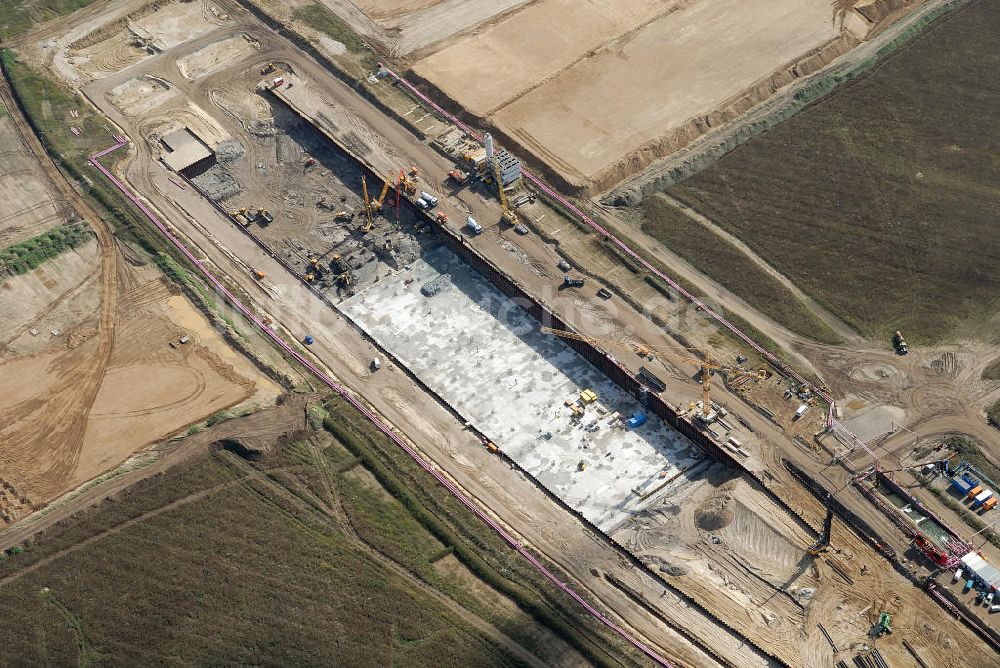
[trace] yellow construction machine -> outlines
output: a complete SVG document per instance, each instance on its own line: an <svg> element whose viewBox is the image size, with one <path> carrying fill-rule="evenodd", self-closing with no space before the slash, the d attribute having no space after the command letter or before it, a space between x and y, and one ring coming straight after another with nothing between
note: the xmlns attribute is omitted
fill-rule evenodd
<svg viewBox="0 0 1000 668"><path fill-rule="evenodd" d="M631 348L639 355L645 357L653 353L660 357L695 365L701 368L702 401L701 412L701 418L706 421L711 420L713 415L711 399L711 374L716 371L724 372L736 378L748 378L756 380L763 380L767 373L761 370L749 371L727 365L719 364L712 361L708 353L703 353L704 359L672 353L665 353L661 349L636 342L617 339L602 339L579 334L573 332L546 327L541 327L542 332L564 338L578 340L598 345Z"/></svg>
<svg viewBox="0 0 1000 668"><path fill-rule="evenodd" d="M379 196L372 204L372 208L373 212L379 212L383 209L383 204L392 182L392 173L389 173L385 179L383 187Z"/></svg>
<svg viewBox="0 0 1000 668"><path fill-rule="evenodd" d="M407 176L403 170L400 170L399 177L399 185L407 195L415 195L417 190L416 182L407 177Z"/></svg>
<svg viewBox="0 0 1000 668"><path fill-rule="evenodd" d="M364 233L371 230L374 224L372 209L372 202L369 197L365 178L362 174L362 186L364 207L367 221L366 225L363 229Z"/></svg>
<svg viewBox="0 0 1000 668"><path fill-rule="evenodd" d="M495 156L492 160L494 169L495 179L498 190L498 196L502 209L502 216L503 220L513 226L518 224L519 220L517 216L509 207L501 176L499 161Z"/></svg>

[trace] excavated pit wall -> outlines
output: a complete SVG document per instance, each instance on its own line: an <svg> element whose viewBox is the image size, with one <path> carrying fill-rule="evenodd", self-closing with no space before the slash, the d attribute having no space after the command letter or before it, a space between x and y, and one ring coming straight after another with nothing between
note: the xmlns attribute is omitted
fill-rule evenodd
<svg viewBox="0 0 1000 668"><path fill-rule="evenodd" d="M759 488L811 532L818 535L818 531L804 520L801 515L765 486L760 478L710 435L683 417L662 398L647 391L637 378L607 353L591 343L566 338L565 343L648 409L684 436L711 458L748 475L759 484ZM569 330L565 322L468 244L464 236L436 223L427 211L418 209L405 197L402 202L418 215L424 216L426 223L436 230L438 239L499 291L547 327ZM551 500L582 523L594 537L611 546L616 552L659 584L685 600L694 602L687 594L668 582L623 545L616 541L545 486L515 461L501 451L497 454L509 466L520 473ZM310 125L357 165L367 178L376 180L382 177L350 149L343 145L310 118L286 103L284 99L268 90L265 94L280 102ZM353 327L422 388L450 413L461 419L455 409L417 377L389 350L385 350L352 323ZM717 623L756 651L759 655L784 666L788 664L700 606L695 606ZM470 426L469 431L485 441L488 437Z"/></svg>

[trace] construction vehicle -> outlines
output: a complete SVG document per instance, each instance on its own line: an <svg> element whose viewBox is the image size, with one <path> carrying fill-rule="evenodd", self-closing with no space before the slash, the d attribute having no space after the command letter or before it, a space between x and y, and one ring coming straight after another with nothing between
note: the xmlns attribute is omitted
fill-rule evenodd
<svg viewBox="0 0 1000 668"><path fill-rule="evenodd" d="M256 269L254 269L253 272L254 275L257 280L262 280L266 275L264 272Z"/></svg>
<svg viewBox="0 0 1000 668"><path fill-rule="evenodd" d="M350 273L345 271L337 276L336 279L337 285L340 287L346 288L351 285L352 281Z"/></svg>
<svg viewBox="0 0 1000 668"><path fill-rule="evenodd" d="M898 355L906 355L908 352L908 346L900 331L897 330L893 336L892 343L894 349Z"/></svg>
<svg viewBox="0 0 1000 668"><path fill-rule="evenodd" d="M830 544L833 517L832 502L832 494L827 493L826 504L827 513L824 521L822 533L816 542L807 549L808 553L812 556L817 556L823 552Z"/></svg>
<svg viewBox="0 0 1000 668"><path fill-rule="evenodd" d="M273 216L270 212L263 208L258 208L257 213L255 217L257 221L262 226L266 226L273 222Z"/></svg>
<svg viewBox="0 0 1000 668"><path fill-rule="evenodd" d="M443 225L448 222L448 217L446 213L438 211L436 215L435 219L437 223Z"/></svg>
<svg viewBox="0 0 1000 668"><path fill-rule="evenodd" d="M234 221L241 226L246 227L251 223L247 215L247 209L245 208L237 211L232 211L230 214Z"/></svg>
<svg viewBox="0 0 1000 668"><path fill-rule="evenodd" d="M304 275L304 279L307 283L311 283L315 281L316 277L315 273L309 272Z"/></svg>
<svg viewBox="0 0 1000 668"><path fill-rule="evenodd" d="M598 345L632 348L639 356L648 357L655 352L657 356L695 365L700 367L700 382L702 386L702 397L699 418L707 424L713 422L719 415L712 409L711 394L711 374L716 371L732 375L736 381L741 379L762 380L767 377L764 370L748 371L727 365L718 364L712 361L708 353L704 353L704 359L662 352L661 349L636 342L617 339L602 339L579 334L565 330L559 330L541 326L540 331L564 338L579 340Z"/></svg>
<svg viewBox="0 0 1000 668"><path fill-rule="evenodd" d="M463 186L467 184L469 173L456 169L448 172L448 176L459 186Z"/></svg>
<svg viewBox="0 0 1000 668"><path fill-rule="evenodd" d="M412 165L409 171L409 176L413 179L415 180L419 178L420 173L417 167Z"/></svg>
<svg viewBox="0 0 1000 668"><path fill-rule="evenodd" d="M261 75L265 75L270 73L276 70L276 66L274 62L269 62L261 68L260 73Z"/></svg>
<svg viewBox="0 0 1000 668"><path fill-rule="evenodd" d="M307 345L312 345L314 342L314 338L310 335L306 334L303 340L303 342Z"/></svg>
<svg viewBox="0 0 1000 668"><path fill-rule="evenodd" d="M349 211L343 210L336 212L334 219L336 221L344 221L352 219L352 215Z"/></svg>
<svg viewBox="0 0 1000 668"><path fill-rule="evenodd" d="M306 160L305 159L304 167L307 168L316 164L316 160L313 156L308 156Z"/></svg>
<svg viewBox="0 0 1000 668"><path fill-rule="evenodd" d="M258 214L246 207L245 207L240 210L241 215L243 215L247 222L247 224L255 222L257 219L257 215Z"/></svg>
<svg viewBox="0 0 1000 668"><path fill-rule="evenodd" d="M502 212L502 219L514 227L519 224L519 220L516 214L509 207L505 191L504 191L500 168L499 160L495 156L492 161L494 169L495 178L498 191L498 197L501 204Z"/></svg>
<svg viewBox="0 0 1000 668"><path fill-rule="evenodd" d="M883 635L887 635L892 633L891 622L891 616L889 612L885 611L880 613L878 621L875 626L873 635L876 637L880 637Z"/></svg>
<svg viewBox="0 0 1000 668"><path fill-rule="evenodd" d="M571 287L583 287L585 283L585 279L579 278L573 278L568 275L564 275L563 280L563 286L568 288Z"/></svg>
<svg viewBox="0 0 1000 668"><path fill-rule="evenodd" d="M407 177L403 170L400 170L398 184L407 195L415 195L417 191L416 183Z"/></svg>
<svg viewBox="0 0 1000 668"><path fill-rule="evenodd" d="M381 211L387 194L392 183L392 175L390 172L386 177L380 194L378 198L372 202L372 211L377 213Z"/></svg>
<svg viewBox="0 0 1000 668"><path fill-rule="evenodd" d="M466 226L472 233L477 235L483 233L483 228L473 217L469 216L467 219Z"/></svg>
<svg viewBox="0 0 1000 668"><path fill-rule="evenodd" d="M363 232L367 232L371 230L374 224L372 209L372 203L369 197L365 177L366 176L362 175L362 183L363 199L367 221L367 225L363 228Z"/></svg>

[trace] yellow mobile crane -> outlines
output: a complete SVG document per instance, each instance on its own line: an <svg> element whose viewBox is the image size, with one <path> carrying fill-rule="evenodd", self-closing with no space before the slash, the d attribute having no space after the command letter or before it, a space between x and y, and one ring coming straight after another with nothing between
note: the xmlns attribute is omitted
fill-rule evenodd
<svg viewBox="0 0 1000 668"><path fill-rule="evenodd" d="M711 384L710 379L713 371L721 371L732 374L738 377L749 377L760 381L766 376L763 371L747 371L735 367L714 363L706 352L703 359L663 352L659 349L636 342L616 339L602 339L579 334L573 332L545 327L541 327L542 332L554 335L563 338L573 339L595 344L601 344L611 346L632 348L640 355L644 356L654 351L658 356L699 366L702 371L702 419L709 421L712 415L711 402Z"/></svg>
<svg viewBox="0 0 1000 668"><path fill-rule="evenodd" d="M502 209L502 216L505 221L512 225L517 225L519 222L517 215L509 208L501 177L501 172L498 158L495 155L492 159L496 183L498 188L498 196Z"/></svg>
<svg viewBox="0 0 1000 668"><path fill-rule="evenodd" d="M372 203L369 197L367 189L365 177L362 174L362 182L363 198L367 222L366 226L362 229L365 233L371 230L373 226Z"/></svg>

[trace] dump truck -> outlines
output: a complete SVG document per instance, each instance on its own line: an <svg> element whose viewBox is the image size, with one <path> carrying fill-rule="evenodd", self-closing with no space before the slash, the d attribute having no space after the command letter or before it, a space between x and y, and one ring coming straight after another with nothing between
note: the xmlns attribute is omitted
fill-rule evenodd
<svg viewBox="0 0 1000 668"><path fill-rule="evenodd" d="M466 172L455 169L448 172L449 178L453 180L458 186L463 186L467 183L468 179L468 173Z"/></svg>
<svg viewBox="0 0 1000 668"><path fill-rule="evenodd" d="M448 215L442 212L438 212L435 218L437 223L442 225L448 222Z"/></svg>
<svg viewBox="0 0 1000 668"><path fill-rule="evenodd" d="M260 225L263 226L269 225L273 220L273 215L267 210L262 208L258 208L256 218Z"/></svg>
<svg viewBox="0 0 1000 668"><path fill-rule="evenodd" d="M582 287L585 283L585 279L579 278L573 278L568 275L564 275L563 280L563 287Z"/></svg>

